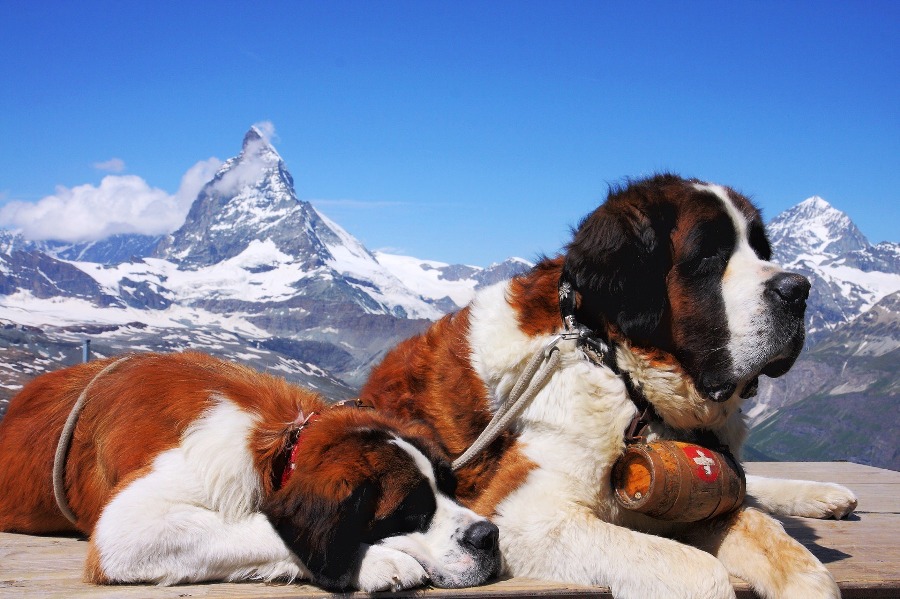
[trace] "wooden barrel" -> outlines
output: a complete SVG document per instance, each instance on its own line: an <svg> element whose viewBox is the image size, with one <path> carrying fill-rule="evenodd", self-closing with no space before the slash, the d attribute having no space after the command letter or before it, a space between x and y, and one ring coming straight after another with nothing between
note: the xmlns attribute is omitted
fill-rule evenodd
<svg viewBox="0 0 900 599"><path fill-rule="evenodd" d="M647 444L637 443L628 446L612 468L612 482L617 502L624 507L664 521L694 522L732 511L743 503L746 485L744 472L730 453L714 451L695 444L676 441L658 441Z"/></svg>

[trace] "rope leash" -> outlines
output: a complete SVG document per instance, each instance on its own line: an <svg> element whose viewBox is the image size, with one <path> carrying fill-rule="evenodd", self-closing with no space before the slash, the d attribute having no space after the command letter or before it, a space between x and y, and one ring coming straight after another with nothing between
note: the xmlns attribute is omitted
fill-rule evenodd
<svg viewBox="0 0 900 599"><path fill-rule="evenodd" d="M53 468L53 490L57 505L61 512L72 524L77 526L77 518L70 508L66 497L64 479L66 458L77 421L87 399L88 393L96 380L102 377L126 360L130 359L132 355L127 355L109 364L97 373L84 388L70 412L62 430L55 454Z"/></svg>
<svg viewBox="0 0 900 599"><path fill-rule="evenodd" d="M495 413L491 420L482 432L468 449L452 462L452 469L457 470L468 463L480 452L497 438L509 425L512 420L518 417L558 367L560 359L558 344L561 340L573 338L568 332L555 336L542 350L535 353L519 377L507 398Z"/></svg>

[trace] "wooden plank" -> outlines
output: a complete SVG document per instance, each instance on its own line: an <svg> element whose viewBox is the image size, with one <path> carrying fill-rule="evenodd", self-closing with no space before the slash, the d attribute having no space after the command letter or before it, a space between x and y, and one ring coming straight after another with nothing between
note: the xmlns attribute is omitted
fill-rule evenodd
<svg viewBox="0 0 900 599"><path fill-rule="evenodd" d="M24 535L0 533L0 597L12 596L71 597L97 598L102 597L138 597L169 598L184 597L235 598L240 597L321 598L334 596L313 586L300 584L223 583L161 587L138 585L95 586L81 582L81 573L87 550L87 542L76 538ZM543 596L564 599L580 597L612 598L605 589L553 583L522 578L507 578L473 589L430 589L423 593L430 597L458 597L463 599L479 597L536 597ZM420 589L409 593L387 593L374 595L400 598L424 595ZM351 598L372 596L362 593L343 595Z"/></svg>
<svg viewBox="0 0 900 599"><path fill-rule="evenodd" d="M751 463L747 470L753 474L843 483L853 489L860 499L860 512L845 521L786 518L782 519L788 532L800 540L828 567L841 587L844 599L866 599L876 597L900 597L900 512L897 499L900 495L900 473L848 463ZM333 596L311 586L298 584L222 583L160 587L139 585L95 586L80 582L87 545L85 541L68 537L37 536L0 533L0 597L96 598L108 597L164 599L186 597L231 598L320 598ZM375 595L386 597L458 597L464 599L491 597L554 597L558 599L581 597L611 598L606 589L513 578L493 582L478 588L453 590L433 589ZM750 599L754 596L745 583L733 578L739 599ZM370 597L357 592L342 596L352 598Z"/></svg>
<svg viewBox="0 0 900 599"><path fill-rule="evenodd" d="M746 463L746 471L751 474L780 478L793 478L823 482L837 482L850 488L860 500L856 512L860 514L867 513L891 513L900 514L900 472L845 462L799 462L787 463L765 462Z"/></svg>
<svg viewBox="0 0 900 599"><path fill-rule="evenodd" d="M860 500L856 510L856 514L870 513L893 514L900 514L900 485L896 485L861 483L850 483L846 485L855 493Z"/></svg>
<svg viewBox="0 0 900 599"><path fill-rule="evenodd" d="M781 519L787 531L801 542L826 565L840 586L844 599L876 597L900 597L900 498L900 472L845 462L829 463L784 463L761 462L748 464L747 472L764 476L786 477L844 484L853 490L859 499L858 511L845 520L838 521L788 517Z"/></svg>
<svg viewBox="0 0 900 599"><path fill-rule="evenodd" d="M789 478L827 482L837 482L852 487L857 484L900 484L900 472L847 462L750 462L745 464L747 472L751 474L781 478Z"/></svg>

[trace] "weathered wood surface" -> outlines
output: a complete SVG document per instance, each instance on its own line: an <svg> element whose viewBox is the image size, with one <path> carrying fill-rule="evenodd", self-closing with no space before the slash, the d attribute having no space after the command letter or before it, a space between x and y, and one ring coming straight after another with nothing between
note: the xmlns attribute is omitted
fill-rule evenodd
<svg viewBox="0 0 900 599"><path fill-rule="evenodd" d="M778 477L837 482L850 486L860 499L858 510L850 519L842 521L784 518L785 528L808 547L828 567L841 587L844 599L900 597L900 473L851 463L752 463L747 466L750 473ZM271 585L255 583L185 585L173 587L133 586L94 586L81 582L81 571L86 552L86 541L68 537L46 537L0 533L0 597L45 597L78 598L121 597L173 598L196 597L221 598L316 598L332 596L308 585ZM606 589L543 582L515 577L473 589L451 590L432 589L411 593L383 594L392 597L535 597L573 598L578 597L611 598ZM745 583L734 579L738 597L754 597ZM367 595L355 594L346 597L362 597Z"/></svg>

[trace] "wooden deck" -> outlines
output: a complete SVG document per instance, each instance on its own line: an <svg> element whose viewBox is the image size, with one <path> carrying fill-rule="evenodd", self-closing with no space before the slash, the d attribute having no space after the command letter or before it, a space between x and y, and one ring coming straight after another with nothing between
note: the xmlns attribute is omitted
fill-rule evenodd
<svg viewBox="0 0 900 599"><path fill-rule="evenodd" d="M761 475L838 482L852 488L860 500L857 513L844 521L787 518L783 520L788 531L806 545L830 570L839 584L845 599L900 597L900 472L847 463L753 463L748 465L748 472ZM75 598L119 597L174 598L197 597L222 598L316 598L333 596L310 586L254 583L184 585L175 587L131 586L94 586L81 582L81 571L86 552L86 541L68 537L46 537L0 533L0 597L46 597ZM602 588L557 584L514 578L471 589L455 590L432 589L408 593L382 594L391 597L537 597L573 598L578 597L610 598L610 594ZM739 598L755 597L742 581L734 579ZM351 594L344 597L363 597L369 595Z"/></svg>

